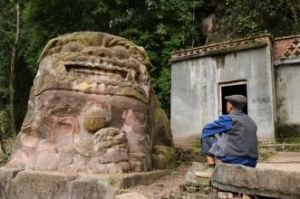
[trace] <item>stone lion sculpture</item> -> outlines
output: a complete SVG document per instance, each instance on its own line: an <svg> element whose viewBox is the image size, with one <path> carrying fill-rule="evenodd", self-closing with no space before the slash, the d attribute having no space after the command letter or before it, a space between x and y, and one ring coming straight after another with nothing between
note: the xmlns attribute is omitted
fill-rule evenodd
<svg viewBox="0 0 300 199"><path fill-rule="evenodd" d="M49 41L42 53L38 62L39 68L31 90L27 112L10 161L7 166L43 171L83 172L92 173L120 173L134 171L146 171L154 169L163 169L175 164L175 152L168 120L157 99L150 84L148 69L150 62L144 50L133 43L123 38L105 33L93 32L77 32L57 37Z"/></svg>

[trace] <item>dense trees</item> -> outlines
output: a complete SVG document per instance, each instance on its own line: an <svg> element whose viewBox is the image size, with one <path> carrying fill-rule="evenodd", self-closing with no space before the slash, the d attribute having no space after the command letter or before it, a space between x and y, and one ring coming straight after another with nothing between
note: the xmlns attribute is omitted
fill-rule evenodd
<svg viewBox="0 0 300 199"><path fill-rule="evenodd" d="M16 75L15 88L15 116L17 127L21 124L26 109L28 95L37 67L36 61L42 49L49 39L65 33L77 31L100 31L107 32L125 37L144 47L149 54L152 64L151 72L154 88L164 108L168 111L170 98L170 53L175 50L204 44L206 40L201 34L201 20L216 11L222 23L218 31L214 33L217 37L212 37L212 41L222 40L225 36L232 38L250 36L263 33L270 33L276 36L297 33L300 29L299 19L300 3L296 0L261 0L257 1L245 0L213 0L209 1L201 0L63 0L29 0L25 1L7 0L0 0L0 111L5 124L9 122L9 87L12 83L10 72L14 46L18 50L15 68ZM17 20L15 4L20 1L21 20L20 25L20 45L15 45ZM7 124L1 126L6 135L11 135L10 128ZM217 7L220 3L225 2L225 6Z"/></svg>
<svg viewBox="0 0 300 199"><path fill-rule="evenodd" d="M7 118L9 117L8 110L14 112L14 99L12 100L13 104L10 104L9 98L10 96L14 97L16 95L10 95L10 91L14 93L14 85L10 88L10 80L13 75L9 75L11 67L15 68L17 59L17 48L15 40L16 40L16 26L17 28L16 19L16 12L17 4L12 1L1 1L0 4L0 39L1 37L0 46L0 90L0 114L1 132L6 132L10 129L15 129L15 117L14 113L9 115L11 115L10 120ZM10 124L12 124L12 127L10 126L8 121L12 121Z"/></svg>
<svg viewBox="0 0 300 199"><path fill-rule="evenodd" d="M125 37L144 47L150 56L153 66L151 71L153 84L164 107L168 109L169 104L170 72L170 66L169 62L170 52L179 48L186 47L198 42L200 36L196 32L199 28L195 28L191 31L193 24L193 6L200 6L199 1L196 5L192 2L180 0L146 0L142 1L132 0L88 0L67 0L63 1L57 0L51 0L46 3L42 0L29 0L23 14L24 23L23 34L23 38L25 43L23 51L25 56L26 62L33 72L36 68L36 60L42 48L49 39L68 32L88 30L93 31L100 31L107 32Z"/></svg>
<svg viewBox="0 0 300 199"><path fill-rule="evenodd" d="M292 34L299 33L300 29L300 0L266 0L262 1L238 0L226 0L226 9L225 18L228 28L231 28L230 34L236 37L251 36L264 33L269 33L275 36L282 36L288 34Z"/></svg>

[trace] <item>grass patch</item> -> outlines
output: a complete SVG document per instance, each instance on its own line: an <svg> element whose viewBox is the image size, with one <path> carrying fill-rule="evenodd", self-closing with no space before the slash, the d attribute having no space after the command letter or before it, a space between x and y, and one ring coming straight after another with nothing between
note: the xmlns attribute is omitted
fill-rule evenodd
<svg viewBox="0 0 300 199"><path fill-rule="evenodd" d="M266 160L272 156L276 154L276 150L273 148L269 147L265 147L261 145L259 147L259 161L263 161Z"/></svg>
<svg viewBox="0 0 300 199"><path fill-rule="evenodd" d="M200 140L196 141L192 144L193 147L192 148L194 153L195 153L199 154L201 150L201 144Z"/></svg>
<svg viewBox="0 0 300 199"><path fill-rule="evenodd" d="M300 126L298 125L277 125L276 128L276 141L280 143L299 143L300 145Z"/></svg>
<svg viewBox="0 0 300 199"><path fill-rule="evenodd" d="M285 143L296 144L300 144L300 137L280 137L282 138L277 138L277 143Z"/></svg>

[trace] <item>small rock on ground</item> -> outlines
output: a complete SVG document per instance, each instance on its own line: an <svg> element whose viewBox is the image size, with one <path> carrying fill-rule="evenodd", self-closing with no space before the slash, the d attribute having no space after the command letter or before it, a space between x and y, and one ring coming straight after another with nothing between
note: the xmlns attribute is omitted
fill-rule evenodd
<svg viewBox="0 0 300 199"><path fill-rule="evenodd" d="M149 199L142 194L135 192L129 192L131 193L127 193L121 194L116 196L115 199Z"/></svg>

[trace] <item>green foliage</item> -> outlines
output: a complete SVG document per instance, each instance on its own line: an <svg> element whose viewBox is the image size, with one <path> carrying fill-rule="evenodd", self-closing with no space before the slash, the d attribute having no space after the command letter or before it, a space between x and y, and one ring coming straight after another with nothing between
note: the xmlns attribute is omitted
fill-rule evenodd
<svg viewBox="0 0 300 199"><path fill-rule="evenodd" d="M156 79L152 79L153 85L155 89L156 87L156 92L158 92L159 93L158 98L161 103L163 109L168 110L169 106L170 99L171 83L171 70L169 66L167 65L169 67L164 67L161 72L159 77Z"/></svg>
<svg viewBox="0 0 300 199"><path fill-rule="evenodd" d="M23 13L23 25L22 38L24 43L22 51L25 56L25 60L32 71L35 71L37 66L36 62L38 57L48 40L61 34L77 31L88 30L97 30L108 26L108 21L103 21L107 14L108 10L106 9L107 5L102 5L101 1L92 0L88 1L82 0L67 0L63 1L57 0L51 0L46 2L42 0L32 0L27 3Z"/></svg>
<svg viewBox="0 0 300 199"><path fill-rule="evenodd" d="M14 20L13 15L14 9L13 4L8 1L0 1L0 39L1 37L0 44L0 126L1 130L4 135L8 135L10 132L9 117L8 112L9 104L8 106L9 94L9 87L10 67L11 49L13 44L14 36Z"/></svg>
<svg viewBox="0 0 300 199"><path fill-rule="evenodd" d="M190 47L193 42L196 43L200 41L200 37L195 28L191 29L193 25L193 6L198 7L202 5L202 1L195 1L195 4L188 1L180 0L143 0L139 1L131 0L88 0L68 0L64 1L56 0L51 0L46 3L42 0L30 0L26 5L23 15L23 24L22 39L24 44L22 49L26 62L31 70L36 72L37 66L36 61L43 47L49 39L68 32L89 30L90 31L102 31L122 36L133 41L137 44L144 47L150 57L152 64L151 72L154 88L160 99L164 108L168 111L170 103L170 64L169 60L171 52L177 49Z"/></svg>
<svg viewBox="0 0 300 199"><path fill-rule="evenodd" d="M8 89L9 75L8 77L9 71L10 59L11 53L11 49L14 37L13 31L12 31L14 27L14 21L12 20L13 6L12 4L5 1L0 1L0 39L1 37L0 44L0 110L5 108L7 104L8 96Z"/></svg>
<svg viewBox="0 0 300 199"><path fill-rule="evenodd" d="M12 49L14 44L16 27L16 11L14 1L4 0L6 1L0 1L0 61L0 114L5 118L0 118L3 121L0 127L3 131L4 137L11 136L9 121L9 116L8 112L9 106L9 89L10 69ZM22 54L19 54L18 58L18 62L16 68L17 73L16 82L16 93L15 97L16 121L19 128L23 119L26 109L29 89L31 85L32 79L32 74L28 72L27 67L23 62ZM21 8L23 5L21 2Z"/></svg>
<svg viewBox="0 0 300 199"><path fill-rule="evenodd" d="M13 138L7 138L9 139L5 139L4 142L5 153L0 154L0 165L2 165L6 163L9 159L9 158L11 155L15 141L15 139Z"/></svg>
<svg viewBox="0 0 300 199"><path fill-rule="evenodd" d="M1 135L3 139L9 137L10 135L10 129L9 118L9 114L8 110L3 109L1 110L0 111L0 132L3 134Z"/></svg>
<svg viewBox="0 0 300 199"><path fill-rule="evenodd" d="M229 31L230 29L230 34L236 37L241 37L254 36L260 34L269 33L275 36L281 36L289 34L300 33L300 2L297 0L260 0L256 1L244 0L226 0L225 23Z"/></svg>

